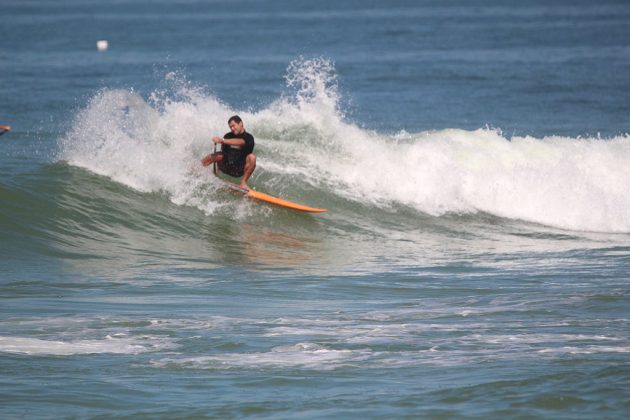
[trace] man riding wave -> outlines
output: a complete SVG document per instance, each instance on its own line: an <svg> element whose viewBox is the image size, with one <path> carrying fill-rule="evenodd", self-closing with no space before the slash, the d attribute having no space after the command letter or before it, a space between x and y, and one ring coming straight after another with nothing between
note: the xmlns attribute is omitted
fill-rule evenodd
<svg viewBox="0 0 630 420"><path fill-rule="evenodd" d="M201 160L202 165L205 166L216 163L219 170L233 177L242 177L240 185L244 189L249 190L247 183L256 167L256 157L253 151L255 144L254 137L246 131L242 119L237 115L233 115L228 121L228 125L231 131L225 134L222 138L216 135L212 139L215 144L221 144L221 151L208 155Z"/></svg>

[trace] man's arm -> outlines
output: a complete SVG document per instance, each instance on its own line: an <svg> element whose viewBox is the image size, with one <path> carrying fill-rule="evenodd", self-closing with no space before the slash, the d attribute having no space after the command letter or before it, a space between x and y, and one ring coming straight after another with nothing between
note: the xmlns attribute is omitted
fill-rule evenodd
<svg viewBox="0 0 630 420"><path fill-rule="evenodd" d="M215 136L212 141L216 144L225 144L231 146L243 147L246 143L245 140L241 138L225 139Z"/></svg>

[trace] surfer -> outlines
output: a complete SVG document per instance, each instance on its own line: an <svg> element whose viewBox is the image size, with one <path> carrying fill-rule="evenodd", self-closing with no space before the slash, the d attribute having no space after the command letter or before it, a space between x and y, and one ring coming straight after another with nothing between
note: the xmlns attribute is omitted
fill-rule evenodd
<svg viewBox="0 0 630 420"><path fill-rule="evenodd" d="M202 165L205 166L216 163L219 170L233 177L242 177L240 185L244 189L249 190L247 182L256 167L256 157L253 151L255 143L252 135L246 131L242 119L237 115L233 115L228 121L228 125L231 131L225 134L222 138L216 135L212 139L215 144L221 144L221 151L208 155L201 160Z"/></svg>
<svg viewBox="0 0 630 420"><path fill-rule="evenodd" d="M10 131L11 129L11 127L7 125L0 125L0 135L4 135L3 134Z"/></svg>

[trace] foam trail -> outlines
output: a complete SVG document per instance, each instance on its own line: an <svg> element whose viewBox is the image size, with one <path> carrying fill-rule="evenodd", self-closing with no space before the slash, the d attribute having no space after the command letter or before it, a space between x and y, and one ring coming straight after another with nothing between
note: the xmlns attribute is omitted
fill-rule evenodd
<svg viewBox="0 0 630 420"><path fill-rule="evenodd" d="M170 90L151 93L148 102L133 91L105 90L97 94L77 117L71 130L60 142L60 158L138 190L165 192L174 203L192 205L210 213L228 203L220 203L207 190L214 187L209 171L193 172L190 167L212 149L211 135L227 132L226 117L239 112L257 139L258 168L253 180L263 175L266 190L279 193L291 188L301 191L307 183L324 195L332 195L365 205L386 208L404 206L432 215L484 212L506 218L523 220L571 230L614 232L630 232L630 138L624 135L609 139L554 137L504 137L499 130L482 129L471 131L451 129L430 132L386 134L364 129L346 120L341 109L334 65L329 60L300 58L289 65L286 80L290 92L258 112L241 112L230 108L176 74L166 75Z"/></svg>
<svg viewBox="0 0 630 420"><path fill-rule="evenodd" d="M54 340L45 340L28 337L0 337L0 352L25 354L32 355L49 355L64 356L86 354L98 354L102 353L119 354L137 354L150 351L154 351L172 346L171 343L164 343L157 339L153 338L146 338L142 341L137 339L129 338L120 338L108 336L106 338L93 340L74 340L70 341Z"/></svg>
<svg viewBox="0 0 630 420"><path fill-rule="evenodd" d="M154 361L151 365L161 368L171 366L177 366L181 368L208 369L221 369L242 368L246 369L257 368L292 368L326 370L330 370L367 360L374 354L367 350L349 350L345 349L339 350L330 349L315 343L297 343L297 344L276 347L267 352L253 353L243 353L223 354L190 358L176 359L171 358Z"/></svg>

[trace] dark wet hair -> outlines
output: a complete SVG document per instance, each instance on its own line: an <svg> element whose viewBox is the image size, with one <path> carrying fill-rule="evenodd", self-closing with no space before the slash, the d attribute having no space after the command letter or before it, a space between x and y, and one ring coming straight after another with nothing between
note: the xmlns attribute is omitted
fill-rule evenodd
<svg viewBox="0 0 630 420"><path fill-rule="evenodd" d="M235 121L237 123L241 123L242 121L242 119L237 115L233 115L235 116L230 117L228 121L228 124L233 121Z"/></svg>

